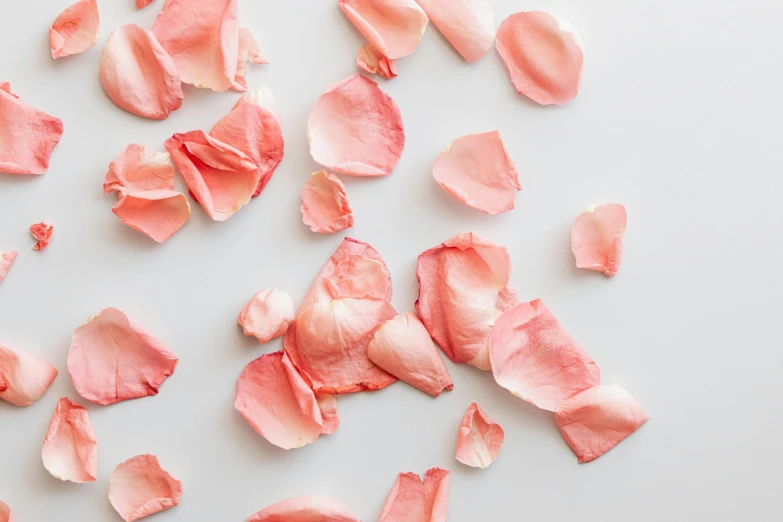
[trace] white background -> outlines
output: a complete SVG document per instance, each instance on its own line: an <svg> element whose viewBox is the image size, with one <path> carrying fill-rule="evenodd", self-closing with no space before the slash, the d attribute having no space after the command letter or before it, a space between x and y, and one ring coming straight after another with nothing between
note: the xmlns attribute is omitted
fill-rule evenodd
<svg viewBox="0 0 783 522"><path fill-rule="evenodd" d="M86 53L53 62L48 51L48 27L70 0L3 1L0 17L0 75L23 100L64 120L65 133L42 177L0 175L0 249L19 249L19 257L0 288L0 341L45 357L61 371L47 395L25 410L0 401L0 495L20 522L120 521L107 500L107 479L117 463L138 453L154 453L185 487L181 505L154 518L161 522L240 521L265 506L292 496L323 494L345 501L364 522L375 521L398 472L443 467L452 470L448 521L780 521L783 354L781 323L783 192L780 2L758 0L660 0L656 2L493 0L497 23L516 10L550 9L579 28L587 52L581 93L564 107L539 107L516 93L495 50L473 65L466 64L431 25L414 55L399 61L399 78L380 84L400 106L408 137L395 173L381 180L343 177L357 218L351 236L371 243L384 257L394 277L394 305L400 312L414 307L416 255L458 232L475 231L508 246L513 260L512 282L525 300L540 297L601 366L603 382L623 384L647 409L652 419L636 434L593 463L581 466L561 438L550 413L538 410L495 385L491 375L446 361L456 387L436 400L400 382L381 392L340 396L340 430L301 449L284 452L257 435L233 408L235 380L248 361L280 347L279 339L264 347L241 334L235 315L254 292L266 287L285 289L298 301L344 234L317 237L301 223L299 190L316 166L308 154L305 127L310 110L322 90L356 72L353 55L363 42L332 0L241 1L241 24L253 30L272 65L248 67L250 86L269 85L279 101L286 147L285 158L263 194L225 223L213 223L196 203L189 223L163 246L120 224L101 188L107 165L126 145L136 142L158 149L173 132L211 128L240 95L187 88L183 107L163 123L141 119L114 107L97 80L101 49L112 28L128 22L150 28L161 0L136 13L133 0L101 0L101 41ZM87 404L99 442L98 481L86 486L60 482L44 470L39 451L56 402L63 395L87 405L73 390L65 365L71 332L92 314L107 306L119 307L150 328L181 360L157 396L104 407ZM498 128L519 170L523 188L513 212L489 217L450 198L431 178L434 157L456 136ZM569 241L572 219L583 207L610 200L625 203L629 217L623 266L615 279L575 269ZM477 401L507 432L499 459L487 471L468 469L453 459L458 425L470 401ZM55 224L55 235L47 251L34 253L27 226L43 219Z"/></svg>

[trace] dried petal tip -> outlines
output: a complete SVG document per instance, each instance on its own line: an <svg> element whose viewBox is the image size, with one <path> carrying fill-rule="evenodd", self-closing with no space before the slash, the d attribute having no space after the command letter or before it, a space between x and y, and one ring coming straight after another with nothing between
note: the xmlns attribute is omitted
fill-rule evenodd
<svg viewBox="0 0 783 522"><path fill-rule="evenodd" d="M288 499L274 504L256 513L247 519L247 522L360 522L347 506L341 502L323 496L308 496Z"/></svg>
<svg viewBox="0 0 783 522"><path fill-rule="evenodd" d="M50 28L50 48L51 54L54 59L84 52L97 42L99 34L99 14L97 0L81 0L69 7L58 16Z"/></svg>
<svg viewBox="0 0 783 522"><path fill-rule="evenodd" d="M397 70L395 61L386 57L371 44L368 44L358 50L356 58L357 66L359 69L371 74L378 74L387 79L391 79L397 76Z"/></svg>
<svg viewBox="0 0 783 522"><path fill-rule="evenodd" d="M486 0L417 0L431 21L463 58L469 62L473 62L484 56L492 46L495 38L495 31L494 14L491 4Z"/></svg>
<svg viewBox="0 0 783 522"><path fill-rule="evenodd" d="M164 152L156 152L140 144L130 144L109 164L109 170L105 177L104 190L106 194L116 191L119 197L131 192L164 189L173 190L175 185L175 173L169 154Z"/></svg>
<svg viewBox="0 0 783 522"><path fill-rule="evenodd" d="M97 474L97 443L87 410L80 405L72 402L66 398L61 398L57 405L43 444L42 453L43 464L50 474L61 480L79 483L95 482Z"/></svg>
<svg viewBox="0 0 783 522"><path fill-rule="evenodd" d="M577 216L573 225L571 237L572 250L576 259L576 266L601 272L610 277L616 275L621 263L623 237L626 229L627 214L624 206L616 203L610 203L597 206L592 206Z"/></svg>
<svg viewBox="0 0 783 522"><path fill-rule="evenodd" d="M322 233L332 233L353 227L354 218L345 187L338 177L322 170L312 174L310 178L301 191L301 210L303 217L304 224L310 227L313 232Z"/></svg>
<svg viewBox="0 0 783 522"><path fill-rule="evenodd" d="M38 400L46 391L58 374L58 370L47 362L37 357L0 343L0 398L17 406L26 407Z"/></svg>
<svg viewBox="0 0 783 522"><path fill-rule="evenodd" d="M17 256L18 252L14 250L9 251L0 251L0 282L2 282L7 274L11 266L15 260Z"/></svg>
<svg viewBox="0 0 783 522"><path fill-rule="evenodd" d="M267 289L257 292L240 312L238 318L238 323L243 329L244 335L256 337L260 343L265 343L284 334L293 320L295 315L293 301L287 293L274 289Z"/></svg>
<svg viewBox="0 0 783 522"><path fill-rule="evenodd" d="M416 473L400 473L396 482L388 496L380 517L379 522L445 522L448 510L448 494L450 479L449 471L438 468L432 468L426 472L423 482Z"/></svg>
<svg viewBox="0 0 783 522"><path fill-rule="evenodd" d="M9 506L5 502L0 501L0 522L13 522L11 515L11 511Z"/></svg>
<svg viewBox="0 0 783 522"><path fill-rule="evenodd" d="M54 228L49 222L41 222L30 226L30 233L37 242L34 246L34 250L39 251L43 251L48 245L52 236Z"/></svg>
<svg viewBox="0 0 783 522"><path fill-rule="evenodd" d="M455 457L459 461L466 465L484 469L495 461L501 449L504 439L504 431L501 426L493 421L476 403L472 403L463 418L460 426Z"/></svg>
<svg viewBox="0 0 783 522"><path fill-rule="evenodd" d="M339 0L340 7L344 13L364 37L384 55L391 59L396 59L411 54L418 45L425 30L428 22L427 16L420 6L413 0Z"/></svg>
<svg viewBox="0 0 783 522"><path fill-rule="evenodd" d="M114 508L126 522L132 522L178 505L182 494L182 486L180 481L175 479L165 470L161 467L156 456L147 454L130 458L117 466L111 476L109 483L109 500Z"/></svg>

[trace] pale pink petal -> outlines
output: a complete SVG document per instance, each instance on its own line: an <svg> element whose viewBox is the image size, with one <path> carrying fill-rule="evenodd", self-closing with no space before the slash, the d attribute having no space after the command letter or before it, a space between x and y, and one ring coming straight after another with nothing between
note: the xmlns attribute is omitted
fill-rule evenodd
<svg viewBox="0 0 783 522"><path fill-rule="evenodd" d="M312 174L310 178L301 191L301 198L302 202L300 207L303 217L304 224L310 227L311 231L321 233L331 233L353 227L354 218L345 187L338 177L323 170L321 170Z"/></svg>
<svg viewBox="0 0 783 522"><path fill-rule="evenodd" d="M358 68L370 74L378 74L384 78L391 79L397 76L397 70L395 61L386 57L371 44L368 43L357 52L356 60Z"/></svg>
<svg viewBox="0 0 783 522"><path fill-rule="evenodd" d="M243 92L247 91L246 72L246 63L261 64L267 64L270 62L262 56L257 42L248 28L240 28L239 31L238 57L237 68L234 81L231 86L232 89Z"/></svg>
<svg viewBox="0 0 783 522"><path fill-rule="evenodd" d="M97 42L99 34L99 14L97 0L81 0L69 7L58 16L50 28L49 34L51 55L54 59L84 52Z"/></svg>
<svg viewBox="0 0 783 522"><path fill-rule="evenodd" d="M136 8L139 9L140 9L146 6L154 0L136 0Z"/></svg>
<svg viewBox="0 0 783 522"><path fill-rule="evenodd" d="M555 418L563 437L577 456L579 462L585 463L594 460L613 448L643 425L650 418L645 410L628 391L618 385L599 385L583 391L564 401L556 411Z"/></svg>
<svg viewBox="0 0 783 522"><path fill-rule="evenodd" d="M109 166L109 170L105 177L104 190L106 194L116 191L120 197L130 192L163 189L173 190L175 185L174 181L175 175L169 154L164 152L156 152L140 144L131 144L114 159Z"/></svg>
<svg viewBox="0 0 783 522"><path fill-rule="evenodd" d="M34 250L39 251L43 251L48 245L53 234L54 226L47 222L41 222L30 226L29 229L33 237L37 242L34 246Z"/></svg>
<svg viewBox="0 0 783 522"><path fill-rule="evenodd" d="M17 256L18 252L14 250L9 251L0 251L0 282L2 282L7 274L11 266L15 260Z"/></svg>
<svg viewBox="0 0 783 522"><path fill-rule="evenodd" d="M45 393L59 371L47 362L33 355L21 351L0 343L0 398L17 406L29 406L40 398Z"/></svg>
<svg viewBox="0 0 783 522"><path fill-rule="evenodd" d="M417 316L411 312L407 312L385 322L375 333L367 348L368 357L374 363L392 375L436 398L444 389L453 390L453 383L443 362L429 334Z"/></svg>
<svg viewBox="0 0 783 522"><path fill-rule="evenodd" d="M184 194L170 190L148 190L129 193L122 197L115 205L112 210L121 220L121 222L160 243L165 242L189 220L191 212L187 198Z"/></svg>
<svg viewBox="0 0 783 522"><path fill-rule="evenodd" d="M519 12L511 15L502 22L497 33L497 50L507 67L512 81L518 91L540 104L545 105L554 104L561 105L571 100L577 95L580 84L584 57L580 39L574 27L568 22L550 13L533 11L535 12Z"/></svg>
<svg viewBox="0 0 783 522"><path fill-rule="evenodd" d="M131 522L173 507L179 504L182 493L182 484L161 467L156 456L147 454L133 457L119 464L112 473L109 483L109 500L114 508L126 522Z"/></svg>
<svg viewBox="0 0 783 522"><path fill-rule="evenodd" d="M45 113L25 103L10 91L10 83L0 83L0 172L12 174L43 174L48 170L51 154L63 134L63 125L61 120Z"/></svg>
<svg viewBox="0 0 783 522"><path fill-rule="evenodd" d="M239 46L238 0L169 0L155 20L152 31L156 38L172 57L184 83L223 92L230 88L236 77Z"/></svg>
<svg viewBox="0 0 783 522"><path fill-rule="evenodd" d="M432 468L426 472L423 482L416 473L400 473L396 482L388 496L380 517L379 522L445 522L448 510L448 494L450 479L449 471L438 468Z"/></svg>
<svg viewBox="0 0 783 522"><path fill-rule="evenodd" d="M294 306L292 299L287 293L274 289L266 289L256 293L240 312L237 320L245 335L256 337L260 343L265 343L284 334L295 317Z"/></svg>
<svg viewBox="0 0 783 522"><path fill-rule="evenodd" d="M473 62L484 56L492 46L495 38L495 31L494 14L491 4L486 0L416 0L426 13L429 19L466 61Z"/></svg>
<svg viewBox="0 0 783 522"><path fill-rule="evenodd" d="M116 308L107 308L92 317L74 331L67 360L67 365L74 387L81 396L92 402L107 405L125 400L156 395L159 387L173 372L179 358L167 350L163 344L132 318Z"/></svg>
<svg viewBox="0 0 783 522"><path fill-rule="evenodd" d="M170 154L175 165L182 175L195 198L214 221L225 221L249 202L259 183L261 172L252 158L236 148L200 131L192 131L184 134L176 133L163 144Z"/></svg>
<svg viewBox="0 0 783 522"><path fill-rule="evenodd" d="M53 476L61 480L79 483L95 482L97 474L97 443L87 410L80 405L72 402L66 398L61 398L57 405L42 447L42 458L44 466Z"/></svg>
<svg viewBox="0 0 783 522"><path fill-rule="evenodd" d="M433 175L438 184L451 195L469 206L491 215L503 213L514 208L515 192L521 189L518 178L518 173L505 148L498 131L463 136L453 141L448 148L439 155L433 167Z"/></svg>
<svg viewBox="0 0 783 522"><path fill-rule="evenodd" d="M576 218L572 228L571 241L577 267L599 271L610 277L616 275L621 263L623 238L626 228L627 215L625 207L621 204L612 203L589 207Z"/></svg>
<svg viewBox="0 0 783 522"><path fill-rule="evenodd" d="M501 315L489 336L488 345L492 369L496 382L517 396L545 410L555 411L565 399L600 382L600 370L590 357L566 331L539 299L528 303L522 303Z"/></svg>
<svg viewBox="0 0 783 522"><path fill-rule="evenodd" d="M136 115L157 120L166 119L171 112L180 108L183 98L181 82L175 63L152 33L133 24L127 24L119 27L112 32L104 47L101 59L99 74L102 85L106 93L117 106Z"/></svg>
<svg viewBox="0 0 783 522"><path fill-rule="evenodd" d="M340 7L348 18L367 40L375 46L384 55L392 59L400 58L413 52L419 43L428 23L427 16L420 6L413 0L339 0Z"/></svg>
<svg viewBox="0 0 783 522"><path fill-rule="evenodd" d="M0 500L0 522L14 522L11 516L11 512L10 507L6 504Z"/></svg>
<svg viewBox="0 0 783 522"><path fill-rule="evenodd" d="M307 129L311 155L315 161L328 168L344 174L363 176L381 176L390 174L400 159L405 141L405 133L399 109L395 102L379 88L376 82L364 76L357 74L329 88L317 101L309 118Z"/></svg>
<svg viewBox="0 0 783 522"><path fill-rule="evenodd" d="M486 468L496 460L504 441L504 431L501 426L493 421L476 403L472 403L463 418L459 430L455 457L459 461L471 467Z"/></svg>
<svg viewBox="0 0 783 522"><path fill-rule="evenodd" d="M340 422L337 400L335 395L327 394L315 394L321 414L323 423L322 434L333 434L339 426Z"/></svg>
<svg viewBox="0 0 783 522"><path fill-rule="evenodd" d="M311 496L287 499L270 506L248 517L247 522L360 522L347 506L341 502L320 496Z"/></svg>

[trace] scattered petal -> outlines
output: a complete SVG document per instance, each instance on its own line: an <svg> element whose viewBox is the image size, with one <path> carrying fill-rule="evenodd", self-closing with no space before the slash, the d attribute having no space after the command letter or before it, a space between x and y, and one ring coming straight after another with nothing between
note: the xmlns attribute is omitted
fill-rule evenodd
<svg viewBox="0 0 783 522"><path fill-rule="evenodd" d="M58 16L50 28L49 34L51 55L54 59L84 52L97 43L99 32L99 14L97 0L81 0L69 7Z"/></svg>
<svg viewBox="0 0 783 522"><path fill-rule="evenodd" d="M140 9L146 6L153 1L151 0L136 0L136 8L139 9Z"/></svg>
<svg viewBox="0 0 783 522"><path fill-rule="evenodd" d="M371 44L368 43L357 52L356 60L358 68L370 74L378 74L384 78L391 79L397 76L397 70L395 61L387 58Z"/></svg>
<svg viewBox="0 0 783 522"><path fill-rule="evenodd" d="M131 317L116 308L107 308L95 315L74 331L67 360L68 369L74 386L78 393L87 400L103 405L109 405L120 401L155 395L165 379L172 374L178 361L177 357L166 349L162 343Z"/></svg>
<svg viewBox="0 0 783 522"><path fill-rule="evenodd" d="M445 522L448 509L448 494L450 478L449 471L438 468L433 468L426 472L424 481L420 480L419 475L412 473L400 473L398 478L387 498L379 522Z"/></svg>
<svg viewBox="0 0 783 522"><path fill-rule="evenodd" d="M0 522L14 522L11 516L11 512L10 507L6 504L0 500Z"/></svg>
<svg viewBox="0 0 783 522"><path fill-rule="evenodd" d="M267 64L270 62L262 56L257 42L248 28L239 28L238 58L237 67L235 78L231 88L235 90L243 92L247 91L246 72L246 63L261 64Z"/></svg>
<svg viewBox="0 0 783 522"><path fill-rule="evenodd" d="M178 505L182 494L182 487L181 482L173 477L161 467L156 456L146 454L133 457L119 464L112 473L109 483L109 500L114 508L126 522L132 522Z"/></svg>
<svg viewBox="0 0 783 522"><path fill-rule="evenodd" d="M42 447L42 458L44 466L52 476L64 481L71 481L77 483L95 482L97 474L97 443L87 410L79 404L74 403L66 398L61 398L57 405Z"/></svg>
<svg viewBox="0 0 783 522"><path fill-rule="evenodd" d="M616 275L621 263L623 238L626 228L627 215L625 207L621 204L611 203L591 207L582 212L574 221L571 237L572 250L576 259L576 267L599 271L610 277Z"/></svg>
<svg viewBox="0 0 783 522"><path fill-rule="evenodd" d="M322 434L333 434L339 426L340 422L339 413L337 405L337 400L335 395L325 394L315 394L316 399L321 413L323 424Z"/></svg>
<svg viewBox="0 0 783 522"><path fill-rule="evenodd" d="M112 210L121 220L121 222L160 243L165 242L189 220L191 212L189 202L184 194L170 190L148 190L126 194L115 205Z"/></svg>
<svg viewBox="0 0 783 522"><path fill-rule="evenodd" d="M0 343L0 398L16 406L25 407L31 405L45 393L59 371L47 362L37 357Z"/></svg>
<svg viewBox="0 0 783 522"><path fill-rule="evenodd" d="M341 9L362 35L384 55L392 59L400 58L413 52L418 45L425 30L428 20L427 16L420 6L413 0L338 0Z"/></svg>
<svg viewBox="0 0 783 522"><path fill-rule="evenodd" d="M174 181L175 175L169 154L164 152L156 152L140 144L131 144L113 160L109 166L109 170L105 177L104 190L106 194L116 191L120 197L132 192L163 189L173 190L175 185Z"/></svg>
<svg viewBox="0 0 783 522"><path fill-rule="evenodd" d="M495 461L501 449L504 439L504 431L501 426L493 421L476 403L471 403L461 423L457 440L456 459L466 465L484 469Z"/></svg>
<svg viewBox="0 0 783 522"><path fill-rule="evenodd" d="M268 111L278 122L279 125L281 121L276 101L270 89L264 86L262 86L255 90L243 94L234 106L235 109L240 103L248 103L256 105Z"/></svg>
<svg viewBox="0 0 783 522"><path fill-rule="evenodd" d="M320 496L291 498L272 505L256 513L246 520L248 522L360 522L345 504L341 502Z"/></svg>
<svg viewBox="0 0 783 522"><path fill-rule="evenodd" d="M243 329L244 335L256 337L260 343L265 343L284 334L294 319L295 315L293 301L287 293L274 289L266 289L256 293L240 312L238 318L238 323Z"/></svg>
<svg viewBox="0 0 783 522"><path fill-rule="evenodd" d="M321 170L312 174L310 178L301 191L301 205L300 209L303 215L304 224L310 227L311 231L319 233L331 233L353 227L354 218L345 187L338 177Z"/></svg>
<svg viewBox="0 0 783 522"><path fill-rule="evenodd" d="M0 282L2 282L7 274L11 266L15 260L17 256L18 252L14 250L9 251L0 251Z"/></svg>
<svg viewBox="0 0 783 522"><path fill-rule="evenodd" d="M469 62L475 62L486 54L491 48L495 38L495 31L494 14L491 4L486 0L416 0L425 12L430 20L465 60Z"/></svg>
<svg viewBox="0 0 783 522"><path fill-rule="evenodd" d="M53 234L54 226L47 222L41 222L30 226L30 233L37 242L33 249L37 251L43 251L48 245Z"/></svg>

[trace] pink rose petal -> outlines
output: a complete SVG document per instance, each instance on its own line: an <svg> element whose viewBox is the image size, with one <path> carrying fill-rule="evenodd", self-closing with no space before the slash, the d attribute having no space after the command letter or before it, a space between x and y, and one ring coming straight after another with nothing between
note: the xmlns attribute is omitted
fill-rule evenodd
<svg viewBox="0 0 783 522"><path fill-rule="evenodd" d="M237 68L234 81L231 86L232 89L242 92L247 91L248 86L246 80L246 63L261 64L269 64L269 61L262 56L257 42L248 28L240 28L239 32L238 57Z"/></svg>
<svg viewBox="0 0 783 522"><path fill-rule="evenodd" d="M610 277L615 276L621 264L623 238L626 228L627 215L625 207L621 204L612 203L589 207L574 220L571 237L572 250L576 259L576 267L599 271Z"/></svg>
<svg viewBox="0 0 783 522"><path fill-rule="evenodd" d="M375 81L357 74L329 88L317 101L309 118L307 130L311 156L315 161L332 170L345 174L361 176L382 176L390 174L398 162L404 148L405 134L399 109L395 102L379 88Z"/></svg>
<svg viewBox="0 0 783 522"><path fill-rule="evenodd" d="M400 473L398 478L387 498L379 522L445 522L448 510L448 494L450 478L449 471L438 468L433 468L426 472L423 482L416 473Z"/></svg>
<svg viewBox="0 0 783 522"><path fill-rule="evenodd" d="M358 50L356 58L358 68L370 74L378 74L384 78L391 79L397 76L397 70L395 61L387 58L371 44L368 44Z"/></svg>
<svg viewBox="0 0 783 522"><path fill-rule="evenodd" d="M613 448L643 425L650 418L645 410L628 391L618 385L600 385L585 390L565 400L556 411L555 418L563 437L577 456L579 462L585 463L594 460Z"/></svg>
<svg viewBox="0 0 783 522"><path fill-rule="evenodd" d="M301 210L303 217L304 224L310 227L311 231L319 233L331 233L353 227L354 218L345 187L338 177L323 170L311 174L310 178L301 191Z"/></svg>
<svg viewBox="0 0 783 522"><path fill-rule="evenodd" d="M104 190L106 194L116 191L120 197L130 192L164 189L173 190L175 185L174 181L175 175L169 154L164 152L155 152L140 144L131 144L113 160L109 166L109 170L105 177Z"/></svg>
<svg viewBox="0 0 783 522"><path fill-rule="evenodd" d="M0 398L17 406L26 407L38 400L45 393L59 371L47 362L33 355L18 350L0 343Z"/></svg>
<svg viewBox="0 0 783 522"><path fill-rule="evenodd" d="M11 512L10 507L6 504L0 500L0 522L14 522L11 516Z"/></svg>
<svg viewBox="0 0 783 522"><path fill-rule="evenodd" d="M15 260L17 256L18 252L14 250L9 251L0 251L0 282L2 282L6 276L11 266Z"/></svg>
<svg viewBox="0 0 783 522"><path fill-rule="evenodd" d="M81 396L92 402L104 405L157 394L159 386L172 374L178 361L177 357L166 349L162 343L131 317L116 308L107 308L98 313L74 331L67 360L68 369L74 386Z"/></svg>
<svg viewBox="0 0 783 522"><path fill-rule="evenodd" d="M339 426L340 422L336 396L329 394L315 394L322 417L323 425L322 434L333 434Z"/></svg>
<svg viewBox="0 0 783 522"><path fill-rule="evenodd" d="M256 337L260 343L265 343L284 334L294 319L295 315L293 301L287 293L274 289L266 289L256 293L240 312L237 320L245 335Z"/></svg>
<svg viewBox="0 0 783 522"><path fill-rule="evenodd" d="M30 226L29 229L33 237L37 242L34 246L34 250L39 251L43 251L48 245L53 234L54 226L47 222L41 222Z"/></svg>
<svg viewBox="0 0 783 522"><path fill-rule="evenodd" d="M156 456L145 454L130 458L117 466L111 476L109 483L109 500L114 508L126 522L132 522L178 505L182 494L182 486L180 481L174 478L165 470L161 467Z"/></svg>
<svg viewBox="0 0 783 522"><path fill-rule="evenodd" d="M136 0L136 8L139 9L140 9L146 6L153 1L151 0Z"/></svg>
<svg viewBox="0 0 783 522"><path fill-rule="evenodd" d="M270 89L264 86L263 86L251 91L247 92L241 96L235 105L234 108L243 103L250 103L258 106L268 111L278 122L279 125L281 121L276 101Z"/></svg>
<svg viewBox="0 0 783 522"><path fill-rule="evenodd" d="M494 14L491 4L486 0L416 0L426 13L429 19L467 62L474 62L484 56L492 46L495 38L495 31Z"/></svg>
<svg viewBox="0 0 783 522"><path fill-rule="evenodd" d="M427 16L420 6L413 0L338 0L341 9L362 35L384 55L392 59L400 58L413 52L419 43L428 23Z"/></svg>
<svg viewBox="0 0 783 522"><path fill-rule="evenodd" d="M577 95L580 84L584 57L580 39L574 27L568 22L550 13L534 11L514 13L501 23L497 33L497 50L507 67L512 81L518 91L540 104L545 105L553 104L562 105L573 99Z"/></svg>
<svg viewBox="0 0 783 522"><path fill-rule="evenodd" d="M84 52L94 45L98 41L100 21L97 0L81 0L69 7L58 16L50 28L49 34L50 38L50 48L51 54L54 59Z"/></svg>
<svg viewBox="0 0 783 522"><path fill-rule="evenodd" d="M191 214L190 206L184 194L170 190L148 190L129 193L122 197L115 205L112 210L121 220L121 222L160 243L164 242L186 224Z"/></svg>
<svg viewBox="0 0 783 522"><path fill-rule="evenodd" d="M308 496L288 499L270 506L256 513L247 519L247 522L360 522L344 503L321 496Z"/></svg>
<svg viewBox="0 0 783 522"><path fill-rule="evenodd" d="M42 458L44 466L53 476L61 480L79 483L95 482L97 474L97 443L87 410L80 405L72 402L66 398L61 398L58 402L45 439L42 450Z"/></svg>
<svg viewBox="0 0 783 522"><path fill-rule="evenodd" d="M438 184L449 194L469 206L491 215L503 213L514 208L515 192L521 189L518 178L518 173L505 148L498 131L463 136L453 141L447 149L438 156L433 167L433 175Z"/></svg>
<svg viewBox="0 0 783 522"><path fill-rule="evenodd" d="M483 469L489 467L497 458L504 440L504 431L500 425L496 423L474 402L469 407L460 425L455 456L457 460L466 465Z"/></svg>

